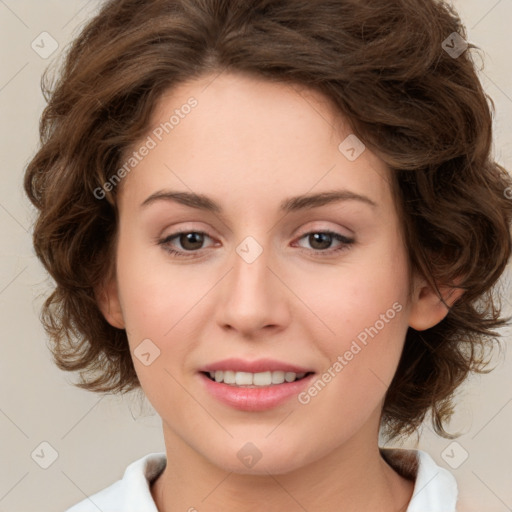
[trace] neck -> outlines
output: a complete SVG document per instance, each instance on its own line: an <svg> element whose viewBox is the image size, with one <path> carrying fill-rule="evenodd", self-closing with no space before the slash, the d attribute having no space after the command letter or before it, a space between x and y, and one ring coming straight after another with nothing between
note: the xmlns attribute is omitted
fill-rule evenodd
<svg viewBox="0 0 512 512"><path fill-rule="evenodd" d="M164 426L164 434L168 462L166 468L152 486L151 491L159 512L197 511L210 512L221 510L225 512L247 512L260 510L263 502L266 512L317 510L328 512L354 512L364 510L384 512L405 512L413 492L414 484L399 475L382 459L376 439L373 444L355 439L311 463L285 474L241 474L224 470L204 458Z"/></svg>

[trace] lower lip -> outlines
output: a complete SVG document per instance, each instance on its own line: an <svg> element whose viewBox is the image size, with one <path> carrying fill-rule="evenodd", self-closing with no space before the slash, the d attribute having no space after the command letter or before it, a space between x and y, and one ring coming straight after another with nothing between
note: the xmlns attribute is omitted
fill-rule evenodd
<svg viewBox="0 0 512 512"><path fill-rule="evenodd" d="M274 408L284 403L291 398L298 395L304 388L308 386L314 374L307 376L300 380L289 383L285 382L281 384L257 388L239 387L213 381L204 374L200 373L202 379L208 392L214 397L225 404L234 408L245 411L262 411Z"/></svg>

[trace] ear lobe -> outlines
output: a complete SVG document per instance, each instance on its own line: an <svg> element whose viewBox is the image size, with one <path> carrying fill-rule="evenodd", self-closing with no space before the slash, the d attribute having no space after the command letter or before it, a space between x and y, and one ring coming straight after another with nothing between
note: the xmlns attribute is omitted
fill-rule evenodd
<svg viewBox="0 0 512 512"><path fill-rule="evenodd" d="M112 326L123 330L125 327L124 319L121 307L116 279L112 278L100 288L96 292L96 299L100 310L107 321Z"/></svg>
<svg viewBox="0 0 512 512"><path fill-rule="evenodd" d="M438 295L435 289L423 278L418 278L417 284L413 296L409 319L409 326L416 330L421 331L435 326L445 318L449 311L443 301L450 307L463 295L464 289L460 288L445 286L438 288L443 300ZM461 281L458 278L457 284Z"/></svg>

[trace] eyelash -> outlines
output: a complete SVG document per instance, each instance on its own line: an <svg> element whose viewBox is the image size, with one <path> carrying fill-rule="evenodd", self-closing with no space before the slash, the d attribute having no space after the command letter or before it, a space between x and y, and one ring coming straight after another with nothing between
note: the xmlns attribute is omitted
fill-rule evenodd
<svg viewBox="0 0 512 512"><path fill-rule="evenodd" d="M344 236L336 232L328 230L320 230L316 231L311 231L303 234L299 239L300 240L313 234L325 234L330 235L335 239L342 243L338 248L334 249L319 250L302 248L302 250L308 252L312 251L321 257L328 257L349 250L350 246L354 244L355 240ZM202 231L184 230L172 234L162 239L158 240L158 245L163 246L164 250L173 257L182 258L191 258L198 257L197 254L200 250L194 251L178 251L169 247L169 243L183 234L192 234L190 233L205 235L210 238L208 234Z"/></svg>

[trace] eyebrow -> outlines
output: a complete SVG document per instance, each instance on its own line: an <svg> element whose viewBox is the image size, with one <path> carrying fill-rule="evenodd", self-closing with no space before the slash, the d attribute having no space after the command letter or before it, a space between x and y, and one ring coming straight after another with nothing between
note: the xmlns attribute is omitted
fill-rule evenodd
<svg viewBox="0 0 512 512"><path fill-rule="evenodd" d="M290 212L319 207L330 203L342 201L356 201L361 202L374 208L378 205L372 200L366 196L352 192L348 190L336 190L313 194L306 194L288 198L281 202L279 210L283 212ZM141 207L146 207L158 201L170 201L194 208L207 211L218 214L223 214L222 207L216 202L206 195L187 192L183 192L167 190L162 190L152 194L142 202Z"/></svg>

